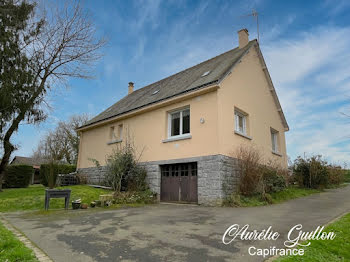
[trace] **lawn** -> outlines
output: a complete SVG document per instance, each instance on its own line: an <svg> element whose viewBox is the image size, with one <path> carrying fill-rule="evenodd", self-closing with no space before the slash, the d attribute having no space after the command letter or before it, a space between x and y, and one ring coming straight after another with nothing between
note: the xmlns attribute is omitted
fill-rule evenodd
<svg viewBox="0 0 350 262"><path fill-rule="evenodd" d="M40 185L34 185L27 188L9 189L4 189L4 191L0 193L0 212L22 211L25 210L40 210L44 209L45 187ZM89 203L94 200L99 199L99 195L104 194L110 194L111 191L102 189L94 188L84 185L75 185L77 186L58 187L59 189L68 188L72 190L71 195L71 201L77 199L81 197L82 203ZM64 208L64 199L63 198L59 199L50 199L50 209Z"/></svg>
<svg viewBox="0 0 350 262"><path fill-rule="evenodd" d="M285 262L294 261L303 261L308 262L317 261L321 262L338 261L350 261L350 212L337 221L329 225L325 230L327 232L333 231L336 235L335 240L312 240L310 246L304 248L305 252L303 256L297 256L285 257L277 259L277 261Z"/></svg>
<svg viewBox="0 0 350 262"><path fill-rule="evenodd" d="M9 231L0 223L0 261L5 261L12 262L19 261L34 262L38 261L34 255L35 254L20 241Z"/></svg>
<svg viewBox="0 0 350 262"><path fill-rule="evenodd" d="M275 204L283 202L289 200L306 196L313 194L322 192L322 191L314 189L301 188L297 187L289 187L284 190L280 192L273 193L269 194L271 195L271 204ZM224 202L224 206L232 206L250 207L268 205L269 203L265 200L262 199L260 195L255 196L247 197L242 196L236 197L233 204L227 202L227 200Z"/></svg>
<svg viewBox="0 0 350 262"><path fill-rule="evenodd" d="M345 173L345 180L344 178L345 181L343 182L350 183L350 170L346 170Z"/></svg>

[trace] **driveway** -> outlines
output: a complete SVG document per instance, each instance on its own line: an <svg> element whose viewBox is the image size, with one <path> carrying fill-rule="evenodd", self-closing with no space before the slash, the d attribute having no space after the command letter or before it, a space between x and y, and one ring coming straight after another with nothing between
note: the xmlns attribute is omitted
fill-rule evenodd
<svg viewBox="0 0 350 262"><path fill-rule="evenodd" d="M206 207L183 205L160 204L138 208L130 208L101 211L92 210L70 211L47 216L22 214L18 213L6 214L5 218L25 234L54 260L58 262L83 261L179 261L264 261L262 257L248 255L248 249L251 245L260 248L267 248L271 246L283 247L283 243L287 237L287 233L292 226L301 223L304 230L313 231L318 225L322 225L343 214L350 211L350 186L328 191L327 192L289 201L282 204L261 207L247 208L236 208ZM251 229L265 230L271 225L273 230L282 234L277 241L235 241L228 245L224 245L221 241L222 236L226 229L233 224L245 225L249 224Z"/></svg>

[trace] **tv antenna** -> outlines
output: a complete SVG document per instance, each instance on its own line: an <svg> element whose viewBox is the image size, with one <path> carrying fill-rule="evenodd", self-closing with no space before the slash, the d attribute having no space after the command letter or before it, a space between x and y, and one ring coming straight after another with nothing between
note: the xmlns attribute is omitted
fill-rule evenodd
<svg viewBox="0 0 350 262"><path fill-rule="evenodd" d="M240 16L241 18L251 16L255 18L257 26L257 39L259 43L259 27L258 12L254 9L252 9L252 12L248 14L241 16Z"/></svg>

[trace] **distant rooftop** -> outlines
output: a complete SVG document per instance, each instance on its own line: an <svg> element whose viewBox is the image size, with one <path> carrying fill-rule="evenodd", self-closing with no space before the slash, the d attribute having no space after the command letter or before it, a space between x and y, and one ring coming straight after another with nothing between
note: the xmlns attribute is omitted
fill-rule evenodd
<svg viewBox="0 0 350 262"><path fill-rule="evenodd" d="M40 159L28 157L19 156L15 156L13 160L11 161L11 165L16 164L21 164L33 166L40 166L42 164L48 163L48 160L46 159Z"/></svg>

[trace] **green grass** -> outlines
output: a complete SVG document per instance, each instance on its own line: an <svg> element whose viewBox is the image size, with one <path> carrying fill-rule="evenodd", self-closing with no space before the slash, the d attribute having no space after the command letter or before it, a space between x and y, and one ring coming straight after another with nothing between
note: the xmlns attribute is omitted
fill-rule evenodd
<svg viewBox="0 0 350 262"><path fill-rule="evenodd" d="M273 193L271 194L272 198L272 203L274 204L279 203L292 199L303 197L313 194L323 192L320 190L314 189L310 189L294 187L288 187L288 188L280 192Z"/></svg>
<svg viewBox="0 0 350 262"><path fill-rule="evenodd" d="M9 231L0 223L0 261L16 262L16 261L20 262L24 261L29 262L34 262L38 261L31 250L28 248L20 241Z"/></svg>
<svg viewBox="0 0 350 262"><path fill-rule="evenodd" d="M350 170L346 170L345 173L344 179L345 177L344 182L349 183L350 183Z"/></svg>
<svg viewBox="0 0 350 262"><path fill-rule="evenodd" d="M334 240L312 240L310 246L304 248L304 256L296 256L282 257L276 260L277 261L289 262L290 261L303 261L308 262L317 261L321 262L338 261L350 261L350 213L341 218L341 219L329 225L325 230L327 232L333 232L337 235Z"/></svg>
<svg viewBox="0 0 350 262"><path fill-rule="evenodd" d="M249 197L239 196L234 196L234 199L230 200L225 200L224 205L225 206L236 206L247 207L262 206L270 204L275 204L283 202L289 200L306 196L313 194L322 192L322 191L314 189L310 189L295 187L289 187L284 190L280 192L274 193L271 194L271 199L270 203L265 200L262 199L260 195L253 196Z"/></svg>
<svg viewBox="0 0 350 262"><path fill-rule="evenodd" d="M293 199L307 196L313 194L322 192L322 191L314 189L310 189L294 187L289 187L285 189L285 190L271 194L271 204L276 204L287 201ZM259 206L266 205L270 204L265 200L262 200L260 196L252 196L254 197L249 197L241 198L242 206Z"/></svg>
<svg viewBox="0 0 350 262"><path fill-rule="evenodd" d="M4 189L4 191L0 193L0 212L24 211L27 210L40 210L44 209L45 187L39 185L35 185L27 188L11 189ZM89 203L94 200L99 199L99 195L104 194L108 194L112 192L108 190L94 188L84 185L75 185L77 186L57 187L60 189L68 189L66 188L72 189L70 201L77 199L81 197L82 203ZM50 199L50 209L64 208L64 198L59 199Z"/></svg>

